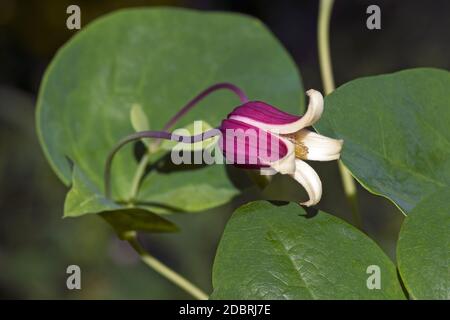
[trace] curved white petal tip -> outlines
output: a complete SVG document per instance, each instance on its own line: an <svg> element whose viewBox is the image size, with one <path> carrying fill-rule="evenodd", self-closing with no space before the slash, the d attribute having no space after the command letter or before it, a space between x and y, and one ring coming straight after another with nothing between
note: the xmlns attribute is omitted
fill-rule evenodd
<svg viewBox="0 0 450 320"><path fill-rule="evenodd" d="M297 159L295 162L296 168L295 172L293 176L295 180L301 184L305 189L309 197L308 201L301 203L302 205L307 206L312 206L316 204L320 201L322 193L322 184L320 179L314 169L305 162Z"/></svg>
<svg viewBox="0 0 450 320"><path fill-rule="evenodd" d="M309 99L308 109L302 118L303 122L303 127L307 127L312 125L317 122L320 118L323 112L324 106L324 102L322 94L318 91L313 89L309 89L306 93L308 95Z"/></svg>
<svg viewBox="0 0 450 320"><path fill-rule="evenodd" d="M305 114L299 119L291 123L286 124L282 125L273 125L267 126L267 130L279 134L287 134L294 133L298 131L307 127L311 126L319 120L323 112L323 108L324 102L322 94L320 92L313 89L309 89L306 93L309 97L309 103Z"/></svg>
<svg viewBox="0 0 450 320"><path fill-rule="evenodd" d="M270 163L270 167L278 172L282 174L294 174L296 169L295 162L295 151L293 143L287 139L283 137L279 137L280 140L286 145L287 149L287 153L284 157L280 159Z"/></svg>

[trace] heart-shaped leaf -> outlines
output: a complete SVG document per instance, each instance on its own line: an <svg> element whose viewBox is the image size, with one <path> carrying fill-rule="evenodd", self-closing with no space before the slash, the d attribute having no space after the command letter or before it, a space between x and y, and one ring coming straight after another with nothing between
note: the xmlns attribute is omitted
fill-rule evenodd
<svg viewBox="0 0 450 320"><path fill-rule="evenodd" d="M450 186L450 131L448 127L450 122L450 73L444 70L421 68L402 71L391 74L358 79L345 84L325 98L326 112L316 128L323 134L344 140L342 159L344 163L360 183L371 192L389 198L407 214L421 199L439 188Z"/></svg>
<svg viewBox="0 0 450 320"><path fill-rule="evenodd" d="M406 218L401 229L398 242L397 251L398 268L406 288L413 299L437 299L450 300L450 236L449 232L450 222L450 189L443 189L428 197L421 201L410 213Z"/></svg>
<svg viewBox="0 0 450 320"><path fill-rule="evenodd" d="M404 295L398 281L395 266L374 242L358 230L341 220L324 212L318 212L315 216L307 215L303 208L296 204L292 204L277 207L267 202L261 201L242 206L234 213L227 225L219 245L213 268L213 283L214 291L211 298L220 299L403 299ZM379 290L374 278L379 276Z"/></svg>
<svg viewBox="0 0 450 320"><path fill-rule="evenodd" d="M264 100L293 113L301 112L303 105L303 93L301 82L293 61L276 39L258 20L242 15L223 13L207 13L181 9L156 8L123 10L100 18L77 33L56 55L46 73L40 89L37 110L37 128L43 149L54 170L67 186L71 183L71 161L99 192L76 198L79 203L66 203L66 208L82 207L93 198L101 197L103 190L103 172L107 154L118 140L134 131L130 118L130 114L135 127L148 126L153 130L158 130L185 104L206 87L219 82L230 82L242 88L251 99ZM143 181L137 200L158 211L200 211L225 203L239 192L229 180L222 165L203 166L158 167L153 165ZM230 92L218 92L208 97L177 123L177 127L184 127L195 120L203 120L213 126L218 125L231 109L240 103ZM123 148L115 159L112 171L112 189L115 200L129 200L133 177L138 167L131 147ZM96 212L110 209L102 200L90 208ZM78 193L75 183L70 192ZM70 209L65 215L74 215ZM141 121L144 115L149 121Z"/></svg>

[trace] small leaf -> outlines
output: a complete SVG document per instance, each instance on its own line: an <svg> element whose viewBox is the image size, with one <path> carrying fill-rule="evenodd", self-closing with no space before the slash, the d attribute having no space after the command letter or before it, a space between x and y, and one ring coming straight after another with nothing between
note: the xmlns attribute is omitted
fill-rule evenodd
<svg viewBox="0 0 450 320"><path fill-rule="evenodd" d="M397 258L399 271L408 292L413 299L437 299L450 300L450 236L449 232L450 222L450 188L439 190L439 191L421 201L410 213L406 218L401 228L397 248Z"/></svg>
<svg viewBox="0 0 450 320"><path fill-rule="evenodd" d="M112 210L116 210L121 208L121 206L106 198L90 181L78 166L73 166L72 185L66 197L64 205L64 217L75 217L87 214L95 213Z"/></svg>
<svg viewBox="0 0 450 320"><path fill-rule="evenodd" d="M149 122L148 121L147 117L140 104L136 103L131 106L132 107L130 111L130 120L135 131L137 132L150 130Z"/></svg>
<svg viewBox="0 0 450 320"><path fill-rule="evenodd" d="M342 86L325 98L325 112L316 127L320 133L344 140L342 160L356 178L365 188L374 193L389 198L406 214L423 198L440 188L450 186L450 131L448 127L450 122L450 72L438 69L420 68L390 74L356 79Z"/></svg>
<svg viewBox="0 0 450 320"><path fill-rule="evenodd" d="M292 204L277 207L267 202L260 201L245 205L236 210L226 227L218 248L213 269L213 283L214 291L211 298L218 299L405 299L397 278L396 269L392 262L372 240L352 226L333 216L320 211L314 216L307 215L303 208L296 204ZM372 275L367 273L368 267L374 265L379 267L381 285L380 289L369 289L367 285L368 278Z"/></svg>
<svg viewBox="0 0 450 320"><path fill-rule="evenodd" d="M132 208L128 209L124 209L112 211L106 211L99 214L113 227L120 238L125 240L130 232L140 231L149 233L172 232L178 231L177 226L168 220L146 210L137 208Z"/></svg>

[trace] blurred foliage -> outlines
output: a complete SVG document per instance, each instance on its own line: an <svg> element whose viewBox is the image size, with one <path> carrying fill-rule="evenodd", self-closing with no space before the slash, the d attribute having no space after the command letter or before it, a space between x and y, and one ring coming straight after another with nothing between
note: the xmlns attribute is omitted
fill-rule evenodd
<svg viewBox="0 0 450 320"><path fill-rule="evenodd" d="M117 239L111 228L97 217L85 217L81 219L62 219L64 195L67 190L51 171L38 145L34 129L34 102L43 71L58 48L75 32L65 29L66 9L68 4L78 3L82 11L82 26L98 16L122 7L149 5L178 5L201 9L238 11L256 16L266 23L292 55L302 71L305 88L321 88L316 47L316 27L317 1L224 0L210 1L176 1L100 0L96 1L0 0L0 298L190 298L182 292L139 262L126 244ZM436 0L431 6L429 1L376 1L382 9L382 31L370 31L365 28L365 8L374 1L362 0L337 1L331 23L331 47L337 85L361 76L392 72L400 69L423 66L450 69L448 31L450 27L450 1ZM148 250L206 291L211 292L211 268L218 240L235 203L204 214L176 216L174 221L183 227L179 234L147 236L143 239ZM388 200L370 194L359 187L359 201L363 215L365 231L393 258L402 215ZM324 192L321 209L350 221L335 163L312 164L323 178ZM65 288L66 269L69 264L81 265L82 273L82 291L70 291Z"/></svg>
<svg viewBox="0 0 450 320"><path fill-rule="evenodd" d="M35 54L41 56L47 56L53 54L76 30L73 31L66 28L66 9L69 5L74 4L78 5L81 9L82 27L99 16L124 7L129 7L163 5L161 6L174 5L178 1L170 0L163 1L129 0L125 1L121 0L98 0L94 1L84 0L75 1L67 0L31 0L27 1L7 0L2 0L1 4L2 8L0 16L0 26L4 25L16 38L20 40L22 45L26 47Z"/></svg>

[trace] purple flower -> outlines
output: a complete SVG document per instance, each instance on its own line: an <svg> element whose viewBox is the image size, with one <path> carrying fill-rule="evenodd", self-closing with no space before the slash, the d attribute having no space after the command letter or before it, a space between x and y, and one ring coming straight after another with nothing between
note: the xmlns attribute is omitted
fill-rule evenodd
<svg viewBox="0 0 450 320"><path fill-rule="evenodd" d="M235 108L222 123L220 129L222 133L220 144L223 153L228 163L232 163L240 167L262 169L265 174L277 172L290 175L304 187L308 194L310 199L302 204L307 206L311 206L319 202L322 194L322 188L321 181L314 169L302 160L329 161L339 159L343 141L329 138L304 128L311 126L320 119L323 111L323 98L319 91L310 90L306 93L310 98L307 112L302 116L295 116L282 111L266 103L258 101L249 101Z"/></svg>

